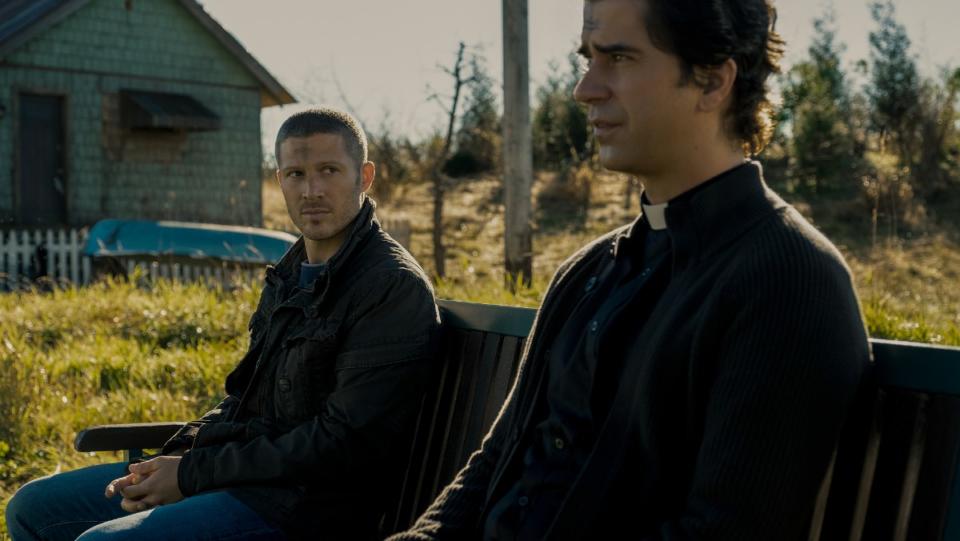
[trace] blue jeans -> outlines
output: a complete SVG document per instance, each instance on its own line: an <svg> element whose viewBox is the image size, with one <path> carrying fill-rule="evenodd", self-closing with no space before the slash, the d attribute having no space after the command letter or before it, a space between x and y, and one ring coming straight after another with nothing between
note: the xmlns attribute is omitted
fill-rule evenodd
<svg viewBox="0 0 960 541"><path fill-rule="evenodd" d="M6 511L6 524L13 541L62 541L140 540L144 541L206 539L231 540L271 540L284 538L282 532L266 523L255 512L225 491L205 492L171 504L136 513L127 513L120 508L120 496L107 500L103 494L107 483L126 474L126 462L88 467L35 480L21 487L9 502Z"/></svg>

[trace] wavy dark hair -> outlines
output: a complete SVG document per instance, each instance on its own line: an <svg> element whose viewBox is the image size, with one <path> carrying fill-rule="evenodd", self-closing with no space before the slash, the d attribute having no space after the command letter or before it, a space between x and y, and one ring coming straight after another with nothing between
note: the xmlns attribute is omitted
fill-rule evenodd
<svg viewBox="0 0 960 541"><path fill-rule="evenodd" d="M365 134L358 121L348 113L330 108L314 108L296 113L285 120L278 132L275 144L275 154L279 168L280 152L280 147L283 141L291 137L302 138L319 133L340 135L343 139L346 150L355 163L358 173L368 158L368 144Z"/></svg>
<svg viewBox="0 0 960 541"><path fill-rule="evenodd" d="M738 69L733 91L733 99L726 121L726 131L742 143L746 154L758 154L768 143L773 131L773 108L768 96L769 88L767 81L771 74L780 72L780 62L784 49L784 42L775 30L776 10L769 0L646 0L648 10L645 23L650 39L655 46L679 57L684 74L683 84L692 81L703 88L708 82L703 69L722 64L728 59L734 59Z"/></svg>

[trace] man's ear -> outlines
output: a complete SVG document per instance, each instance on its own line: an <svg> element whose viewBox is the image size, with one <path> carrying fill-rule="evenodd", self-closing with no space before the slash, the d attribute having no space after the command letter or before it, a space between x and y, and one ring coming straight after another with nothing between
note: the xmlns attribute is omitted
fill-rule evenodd
<svg viewBox="0 0 960 541"><path fill-rule="evenodd" d="M715 66L695 69L702 70L698 75L703 82L701 95L697 105L697 110L703 112L713 112L723 109L728 100L732 97L733 89L737 76L738 70L736 62L729 57L724 63Z"/></svg>
<svg viewBox="0 0 960 541"><path fill-rule="evenodd" d="M373 184L375 177L375 163L368 161L361 166L361 192L367 192Z"/></svg>

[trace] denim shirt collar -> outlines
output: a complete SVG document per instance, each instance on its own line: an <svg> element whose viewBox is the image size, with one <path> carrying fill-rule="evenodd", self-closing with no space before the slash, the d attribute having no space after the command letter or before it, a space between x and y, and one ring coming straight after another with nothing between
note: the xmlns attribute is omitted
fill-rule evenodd
<svg viewBox="0 0 960 541"><path fill-rule="evenodd" d="M351 230L344 242L326 264L326 268L311 289L303 290L303 294L293 296L292 301L313 314L325 295L331 279L370 234L381 227L375 213L376 203L364 194L364 200L359 211L350 226ZM291 290L297 287L302 263L307 260L304 238L302 236L292 245L276 265L267 266L266 277L268 287L274 287L281 298L286 298Z"/></svg>

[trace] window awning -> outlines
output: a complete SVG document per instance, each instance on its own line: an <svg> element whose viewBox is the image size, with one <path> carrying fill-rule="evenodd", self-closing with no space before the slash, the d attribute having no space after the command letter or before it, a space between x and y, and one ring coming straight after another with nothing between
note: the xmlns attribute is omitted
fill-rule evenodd
<svg viewBox="0 0 960 541"><path fill-rule="evenodd" d="M122 116L125 127L137 129L153 129L199 131L217 130L220 126L220 117L191 96L179 94L121 90Z"/></svg>

